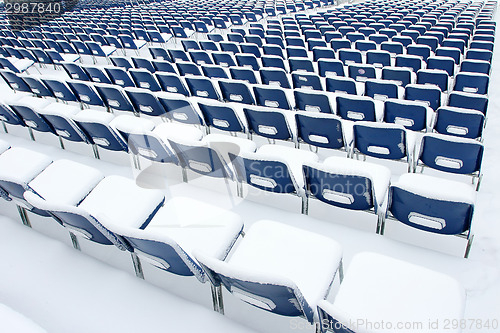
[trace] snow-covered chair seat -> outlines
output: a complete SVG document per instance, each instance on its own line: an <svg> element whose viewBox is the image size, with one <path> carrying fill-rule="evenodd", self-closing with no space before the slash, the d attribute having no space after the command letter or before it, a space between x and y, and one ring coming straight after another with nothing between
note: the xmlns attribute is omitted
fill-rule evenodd
<svg viewBox="0 0 500 333"><path fill-rule="evenodd" d="M319 302L319 311L323 330L333 329L337 332L376 333L394 331L397 323L411 323L422 326L415 326L408 330L402 328L401 331L424 332L442 332L442 327L434 328L429 326L430 321L453 319L459 321L463 318L465 305L465 290L454 278L413 264L374 253L364 252L353 257L333 304L326 300ZM449 332L461 332L460 327L450 328Z"/></svg>
<svg viewBox="0 0 500 333"><path fill-rule="evenodd" d="M113 175L103 178L82 201L77 205L66 203L62 200L44 200L33 192L25 192L25 198L30 204L40 209L48 211L60 220L60 222L74 234L103 245L115 245L121 250L133 251L129 244L109 230L113 225L121 225L136 228L145 228L156 212L162 205L164 201L164 194L159 190L145 189L136 185L133 179Z"/></svg>
<svg viewBox="0 0 500 333"><path fill-rule="evenodd" d="M316 308L318 301L326 297L332 282L338 270L341 272L342 248L336 241L320 235L273 221L263 220L257 222L247 231L245 236L226 262L199 252L194 254L207 273L212 283L216 286L223 286L235 296L248 303L259 308L281 315L302 317L312 323L318 320Z"/></svg>
<svg viewBox="0 0 500 333"><path fill-rule="evenodd" d="M473 238L471 231L471 225L475 203L476 193L472 187L463 183L420 174L403 174L396 183L391 185L389 193L389 204L388 208L389 216L409 226L433 233L460 236L469 239L464 257L467 257Z"/></svg>
<svg viewBox="0 0 500 333"><path fill-rule="evenodd" d="M391 174L389 169L381 165L333 156L328 158L322 163L313 162L304 164L303 169L304 177L306 184L307 194L309 198L315 198L330 205L353 210L363 210L371 212L378 216L377 233L380 231L386 211L387 196L390 183Z"/></svg>
<svg viewBox="0 0 500 333"><path fill-rule="evenodd" d="M174 274L184 276L195 276L200 282L205 283L208 279L205 273L193 255L193 251L197 251L203 254L220 260L224 260L243 229L243 223L239 215L221 208L188 198L177 197L169 200L159 210L144 229L130 227L116 224L110 227L112 231L124 237L131 245L139 258L159 268ZM214 307L218 306L217 301L214 297Z"/></svg>
<svg viewBox="0 0 500 333"><path fill-rule="evenodd" d="M11 70L15 73L21 73L25 71L31 67L34 63L34 61L29 59L19 59L12 57L6 57L8 58L1 57L0 60L0 65Z"/></svg>
<svg viewBox="0 0 500 333"><path fill-rule="evenodd" d="M29 318L5 305L0 303L0 330L6 332L12 332L35 333L47 333L47 331Z"/></svg>
<svg viewBox="0 0 500 333"><path fill-rule="evenodd" d="M0 154L1 154L10 148L10 143L9 145L6 141L0 140Z"/></svg>
<svg viewBox="0 0 500 333"><path fill-rule="evenodd" d="M10 198L14 200L17 204L24 205L23 195L27 184L43 171L48 166L52 163L52 159L46 155L27 149L20 147L13 147L0 155L0 186L8 193Z"/></svg>
<svg viewBox="0 0 500 333"><path fill-rule="evenodd" d="M261 146L255 153L247 152L241 152L239 155L232 158L238 181L240 184L245 183L256 188L267 191L277 193L287 193L296 195L302 199L302 212L305 212L306 206L306 200L304 179L302 175L302 165L307 162L317 162L319 159L315 153L309 151L271 144Z"/></svg>

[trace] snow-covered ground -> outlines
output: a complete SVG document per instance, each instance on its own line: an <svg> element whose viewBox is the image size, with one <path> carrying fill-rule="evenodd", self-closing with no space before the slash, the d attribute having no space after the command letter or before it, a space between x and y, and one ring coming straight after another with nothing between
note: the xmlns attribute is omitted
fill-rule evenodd
<svg viewBox="0 0 500 333"><path fill-rule="evenodd" d="M211 332L292 332L297 330L314 331L303 320L276 316L249 306L224 291L225 317L212 311L209 286L199 284L194 278L175 277L145 264L145 281L136 278L133 274L130 258L116 250L103 255L101 249L83 243L83 254L72 248L66 231L48 219L37 218L31 214L34 230L23 227L14 206L1 201L0 206L0 306L0 331L5 332L91 332ZM188 196L236 212L243 218L246 228L261 219L274 220L325 235L341 243L344 249L344 265L347 272L352 255L365 251L377 252L450 275L463 284L467 291L465 332L500 332L500 228L497 206L500 201L500 178L497 171L500 161L500 138L496 129L500 127L500 97L496 94L500 87L500 67L496 63L500 50L497 44L491 76L488 121L484 136L485 150L483 164L484 177L478 194L473 224L475 238L469 259L462 259L464 242L446 237L429 237L420 232L389 223L386 236L376 235L374 231L375 217L364 213L356 213L333 208L320 212L325 207L314 202L311 207L311 217L273 207L277 201L260 192L263 201L271 202L270 206L247 200L241 200L227 193L224 183L216 184L217 190L208 189L135 171L128 165L120 166L102 161L10 134L0 133L0 140L5 140L13 146L23 146L46 154L55 159L65 158L96 167L107 175L117 174L133 178L140 184L148 183L164 189L167 196ZM394 182L405 170L405 165L390 164ZM333 299L338 288L335 283L328 299ZM98 260L86 253L94 254L105 262ZM8 91L7 86L1 85L0 91Z"/></svg>

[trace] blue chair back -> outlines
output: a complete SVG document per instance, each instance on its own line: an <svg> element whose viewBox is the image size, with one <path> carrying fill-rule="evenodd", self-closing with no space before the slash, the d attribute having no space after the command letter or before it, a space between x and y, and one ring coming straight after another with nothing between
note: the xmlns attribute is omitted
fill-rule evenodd
<svg viewBox="0 0 500 333"><path fill-rule="evenodd" d="M362 124L356 123L353 128L354 146L355 149L365 155L380 158L398 160L408 156L406 136L405 130L397 125L392 125L388 124L384 126L369 124Z"/></svg>
<svg viewBox="0 0 500 333"><path fill-rule="evenodd" d="M427 109L422 103L392 99L390 100L386 100L384 104L384 122L389 123L395 123L414 131L421 131L426 129L427 125Z"/></svg>
<svg viewBox="0 0 500 333"><path fill-rule="evenodd" d="M218 105L206 103L199 101L198 105L204 117L205 123L210 126L214 127L220 130L232 132L245 132L245 129L242 124L240 119L232 108L223 104Z"/></svg>
<svg viewBox="0 0 500 333"><path fill-rule="evenodd" d="M329 173L328 168L323 168L304 165L303 168L307 193L321 201L334 206L355 210L370 210L376 206L375 199L373 193L372 182L370 178L359 175L354 175L347 173L342 173L333 171Z"/></svg>
<svg viewBox="0 0 500 333"><path fill-rule="evenodd" d="M227 80L219 80L218 82L222 95L223 99L227 102L236 102L253 105L255 102L254 98L247 84L242 82L238 82Z"/></svg>
<svg viewBox="0 0 500 333"><path fill-rule="evenodd" d="M347 77L340 76L336 77L326 77L326 91L338 93L345 93L351 95L357 95L357 88L354 79Z"/></svg>
<svg viewBox="0 0 500 333"><path fill-rule="evenodd" d="M309 113L300 112L295 115L296 123L297 123L298 139L300 139L304 142L317 147L333 149L341 149L345 148L345 143L342 126L340 119L333 117L322 116L307 114Z"/></svg>
<svg viewBox="0 0 500 333"><path fill-rule="evenodd" d="M356 121L362 120L365 121L376 121L375 106L373 100L366 98L355 97L345 96L337 96L336 100L337 102L337 114L344 119Z"/></svg>
<svg viewBox="0 0 500 333"><path fill-rule="evenodd" d="M140 88L147 89L154 92L160 91L162 90L160 86L154 77L149 71L140 69L130 69L129 73L133 80L136 86Z"/></svg>
<svg viewBox="0 0 500 333"><path fill-rule="evenodd" d="M448 102L448 106L452 106L462 108L476 110L481 111L485 116L488 108L488 97L476 94L461 92L451 92L449 96Z"/></svg>
<svg viewBox="0 0 500 333"><path fill-rule="evenodd" d="M394 185L390 187L389 196L389 205L388 209L394 218L405 224L418 229L434 233L442 234L457 235L469 230L473 214L474 206L468 203L448 201L429 198L412 192L404 188L401 188ZM421 223L425 221L428 223Z"/></svg>
<svg viewBox="0 0 500 333"><path fill-rule="evenodd" d="M205 176L209 176L217 178L233 178L232 172L227 167L224 161L215 150L207 146L183 144L169 139L169 143L176 153L180 164L184 168L188 168L197 173Z"/></svg>
<svg viewBox="0 0 500 333"><path fill-rule="evenodd" d="M296 109L304 111L313 111L332 114L335 114L335 110L332 109L329 97L325 94L320 92L313 92L306 90L294 90L295 105Z"/></svg>
<svg viewBox="0 0 500 333"><path fill-rule="evenodd" d="M155 96L150 91L146 89L135 88L133 89L126 89L125 91L127 96L131 102L134 107L135 111L140 114L140 113L151 116L163 116L165 113L165 111L161 104Z"/></svg>
<svg viewBox="0 0 500 333"><path fill-rule="evenodd" d="M193 107L189 100L184 98L181 98L173 93L171 97L161 95L157 97L166 112L165 118L172 120L188 124L200 125L203 124L202 120L199 115Z"/></svg>
<svg viewBox="0 0 500 333"><path fill-rule="evenodd" d="M434 110L437 110L438 107L441 106L441 90L437 87L426 85L407 85L405 88L405 99L413 101L420 101L425 103Z"/></svg>
<svg viewBox="0 0 500 333"><path fill-rule="evenodd" d="M126 98L122 92L122 90L115 86L111 85L94 85L97 91L108 108L111 109L121 111L127 111L134 112L134 108L130 101Z"/></svg>
<svg viewBox="0 0 500 333"><path fill-rule="evenodd" d="M285 117L282 112L271 110L267 110L244 108L244 112L247 119L250 132L270 139L287 140L291 140L293 137Z"/></svg>
<svg viewBox="0 0 500 333"><path fill-rule="evenodd" d="M436 120L434 126L434 130L439 133L474 139L481 138L485 120L485 117L483 113L479 111L452 107L448 106L441 106L436 112Z"/></svg>
<svg viewBox="0 0 500 333"><path fill-rule="evenodd" d="M254 86L253 89L257 105L288 110L290 110L291 106L287 98L286 94L284 90L278 87L262 86Z"/></svg>
<svg viewBox="0 0 500 333"><path fill-rule="evenodd" d="M188 86L192 95L195 96L212 99L219 100L219 96L211 80L207 78L203 77L197 78L199 77L186 77L185 79Z"/></svg>
<svg viewBox="0 0 500 333"><path fill-rule="evenodd" d="M482 159L484 148L482 144L474 140L468 139L453 139L455 138L439 135L425 135L422 139L418 160L425 164L425 165L434 169L446 172L461 174L472 174L480 172Z"/></svg>

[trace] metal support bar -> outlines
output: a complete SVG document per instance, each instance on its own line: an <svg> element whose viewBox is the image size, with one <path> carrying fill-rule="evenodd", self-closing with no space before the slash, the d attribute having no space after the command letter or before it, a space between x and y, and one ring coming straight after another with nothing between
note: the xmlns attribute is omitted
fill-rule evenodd
<svg viewBox="0 0 500 333"><path fill-rule="evenodd" d="M187 172L186 168L183 167L182 170L182 176L183 182L187 183L188 181Z"/></svg>
<svg viewBox="0 0 500 333"><path fill-rule="evenodd" d="M468 258L470 253L470 252L474 237L474 235L471 235L468 239L468 240L464 256L464 258Z"/></svg>
<svg viewBox="0 0 500 333"><path fill-rule="evenodd" d="M144 274L142 268L141 262L139 258L136 253L132 252L131 251L131 256L134 267L135 273L138 278L143 279L144 279Z"/></svg>
<svg viewBox="0 0 500 333"><path fill-rule="evenodd" d="M308 203L308 199L307 195L303 194L305 195L301 196L302 202L301 213L305 215L308 215L308 207L309 209Z"/></svg>
<svg viewBox="0 0 500 333"><path fill-rule="evenodd" d="M18 205L17 206L17 207L21 220L23 224L24 225L31 228L32 227L27 214L26 209Z"/></svg>
<svg viewBox="0 0 500 333"><path fill-rule="evenodd" d="M71 237L72 244L75 250L81 251L81 248L78 240L76 235L73 232L69 231L70 239Z"/></svg>

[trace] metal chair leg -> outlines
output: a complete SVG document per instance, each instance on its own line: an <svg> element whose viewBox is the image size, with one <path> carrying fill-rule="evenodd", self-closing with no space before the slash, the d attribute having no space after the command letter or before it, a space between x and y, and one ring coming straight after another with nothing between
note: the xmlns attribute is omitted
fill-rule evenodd
<svg viewBox="0 0 500 333"><path fill-rule="evenodd" d="M71 237L72 244L75 250L81 251L81 248L78 240L76 235L73 232L69 231L70 239Z"/></svg>
<svg viewBox="0 0 500 333"><path fill-rule="evenodd" d="M139 258L136 253L132 252L131 251L131 256L134 267L135 273L138 278L143 279L144 279L144 274L142 268L141 262Z"/></svg>
<svg viewBox="0 0 500 333"><path fill-rule="evenodd" d="M23 224L24 225L31 228L32 227L27 214L26 209L18 205L17 206L17 207L21 220Z"/></svg>

